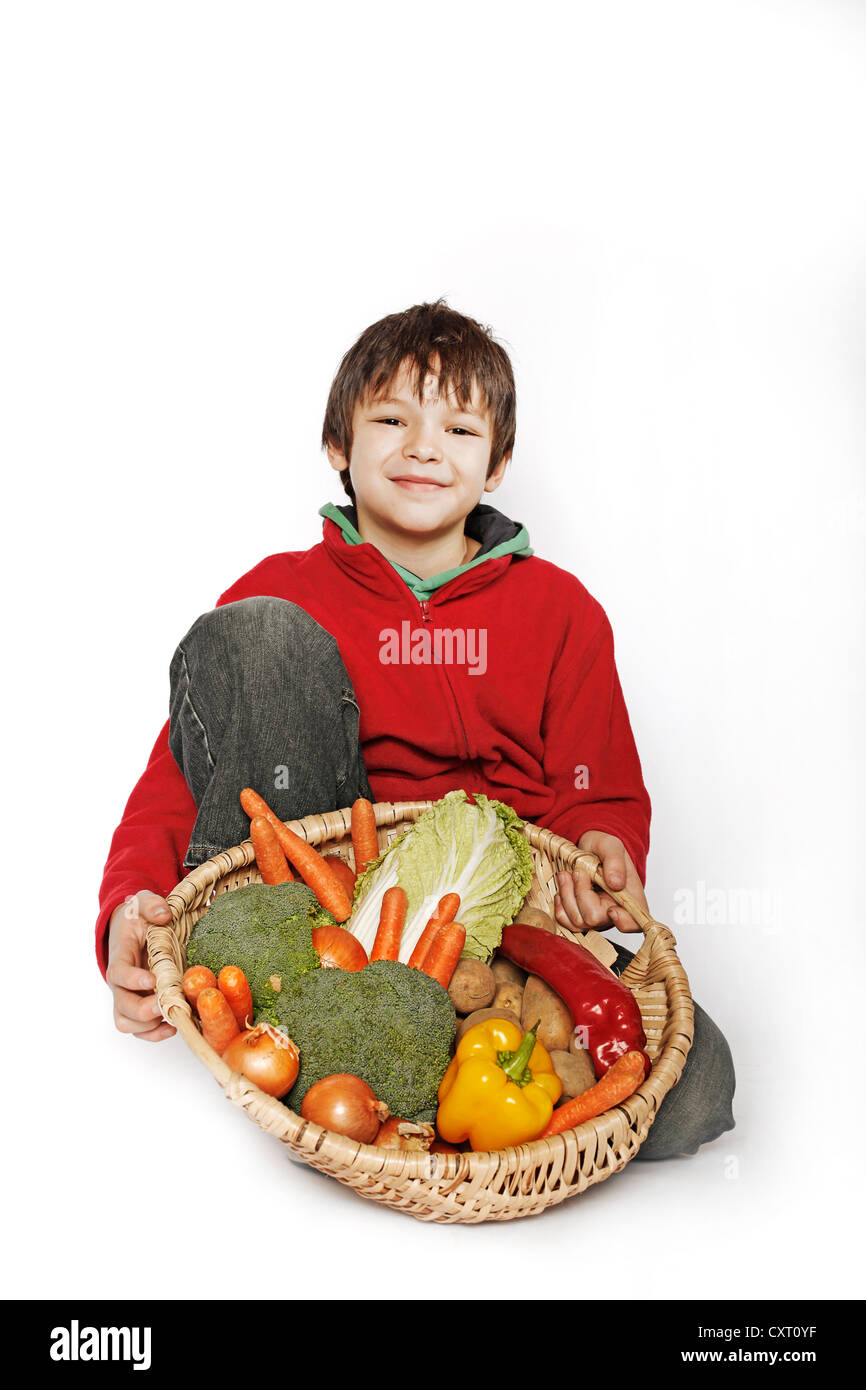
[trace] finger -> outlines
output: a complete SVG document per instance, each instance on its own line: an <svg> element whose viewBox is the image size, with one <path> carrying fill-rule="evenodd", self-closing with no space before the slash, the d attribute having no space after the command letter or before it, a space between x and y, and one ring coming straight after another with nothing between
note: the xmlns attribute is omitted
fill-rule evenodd
<svg viewBox="0 0 866 1390"><path fill-rule="evenodd" d="M122 991L116 991L114 1016L116 1028L122 1032L141 1032L151 1029L157 1020L162 1018L162 1011L155 995L141 996Z"/></svg>
<svg viewBox="0 0 866 1390"><path fill-rule="evenodd" d="M600 928L609 922L608 908L601 900L601 896L593 887L589 875L585 871L577 870L573 876L575 881L574 892L578 909L585 923L592 928Z"/></svg>
<svg viewBox="0 0 866 1390"><path fill-rule="evenodd" d="M626 890L642 910L649 916L649 908L644 889L636 871L629 875L629 879Z"/></svg>
<svg viewBox="0 0 866 1390"><path fill-rule="evenodd" d="M125 1018L115 1015L115 1027L121 1034L134 1036L147 1034L160 1025L161 1021L153 1017L143 1022Z"/></svg>
<svg viewBox="0 0 866 1390"><path fill-rule="evenodd" d="M109 934L109 970L116 964L123 964L140 968L142 954L141 923L137 915L131 918L128 914L127 904L119 917L113 917Z"/></svg>
<svg viewBox="0 0 866 1390"><path fill-rule="evenodd" d="M601 905L608 916L617 906L616 901L607 893L593 886L592 890L597 903Z"/></svg>
<svg viewBox="0 0 866 1390"><path fill-rule="evenodd" d="M140 919L154 924L165 923L171 918L171 912L165 899L149 890L140 890L135 894L130 896L126 901L124 915L132 919Z"/></svg>
<svg viewBox="0 0 866 1390"><path fill-rule="evenodd" d="M570 919L564 908L560 895L556 894L554 898L553 914L557 923L571 931L581 931L585 929L582 920L577 921Z"/></svg>
<svg viewBox="0 0 866 1390"><path fill-rule="evenodd" d="M627 880L624 892L629 898L633 900L633 904L648 916L650 915L648 906L642 883L633 866L629 866L627 872ZM621 930L631 930L635 929L634 921L626 907L618 905L617 909L618 925L627 923L631 925L621 925Z"/></svg>
<svg viewBox="0 0 866 1390"><path fill-rule="evenodd" d="M152 1029L146 1032L133 1035L136 1040L141 1040L151 1042L156 1042L172 1036L176 1033L177 1029L164 1021Z"/></svg>
<svg viewBox="0 0 866 1390"><path fill-rule="evenodd" d="M614 892L626 891L633 897L642 910L649 915L649 910L642 882L638 874L633 861L621 841L614 836L603 836L595 845L601 861L602 873L607 886ZM629 916L623 909L619 909L619 920L623 921Z"/></svg>
<svg viewBox="0 0 866 1390"><path fill-rule="evenodd" d="M144 898L139 907L140 915L150 922L156 924L165 924L171 917L171 910L164 899L153 893L145 893L139 896Z"/></svg>
<svg viewBox="0 0 866 1390"><path fill-rule="evenodd" d="M155 993L151 993L143 995L120 989L114 990L115 998L115 1015L142 1022L152 1023L154 1018L163 1016Z"/></svg>
<svg viewBox="0 0 866 1390"><path fill-rule="evenodd" d="M603 906L607 913L607 917L600 929L606 929L612 925L623 931L635 930L635 925L627 911L606 893L597 893L598 900Z"/></svg>
<svg viewBox="0 0 866 1390"><path fill-rule="evenodd" d="M641 929L631 916L623 908L618 908L610 914L614 925L621 932L626 933L639 932Z"/></svg>
<svg viewBox="0 0 866 1390"><path fill-rule="evenodd" d="M624 847L620 841L611 836L610 848L605 847L605 852L602 859L601 869L605 882L609 888L615 891L621 891L627 886L627 872L626 855Z"/></svg>
<svg viewBox="0 0 866 1390"><path fill-rule="evenodd" d="M137 960L129 961L118 953L111 959L106 972L106 980L112 988L120 988L126 991L153 991L155 984L154 975L149 971L141 968Z"/></svg>
<svg viewBox="0 0 866 1390"><path fill-rule="evenodd" d="M155 983L153 975L146 967L147 948L146 939L148 926L171 921L170 910L163 900L145 889L125 900L120 913L115 915L109 936L109 960L106 979L112 986L116 983L125 987L152 990ZM141 979L134 982L130 971L138 971Z"/></svg>
<svg viewBox="0 0 866 1390"><path fill-rule="evenodd" d="M575 896L575 889L572 875L568 872L564 871L556 875L560 891L557 895L563 915L557 919L564 925L579 930L584 930L587 924Z"/></svg>

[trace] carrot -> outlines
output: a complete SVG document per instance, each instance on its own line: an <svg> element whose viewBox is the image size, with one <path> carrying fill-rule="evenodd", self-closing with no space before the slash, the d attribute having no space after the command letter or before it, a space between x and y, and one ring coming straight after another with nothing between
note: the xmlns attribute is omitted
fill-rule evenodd
<svg viewBox="0 0 866 1390"><path fill-rule="evenodd" d="M611 1108L632 1095L645 1077L645 1058L643 1052L631 1051L617 1059L594 1086L555 1110L549 1123L541 1137L548 1137L571 1129Z"/></svg>
<svg viewBox="0 0 866 1390"><path fill-rule="evenodd" d="M435 938L439 927L455 919L460 903L460 896L455 893L448 893L441 898L433 915L429 920L417 942L410 956L408 964L415 968L421 968L427 951Z"/></svg>
<svg viewBox="0 0 866 1390"><path fill-rule="evenodd" d="M240 1029L228 1001L218 988L205 988L198 997L198 1010L202 1025L202 1034L206 1041L221 1055L233 1038L239 1035Z"/></svg>
<svg viewBox="0 0 866 1390"><path fill-rule="evenodd" d="M356 874L349 863L337 853L332 853L324 856L328 863L342 883L351 901L353 897L356 878Z"/></svg>
<svg viewBox="0 0 866 1390"><path fill-rule="evenodd" d="M385 891L381 904L379 924L370 956L370 961L382 959L398 961L401 937L404 924L407 905L407 896L405 890L399 885L395 885Z"/></svg>
<svg viewBox="0 0 866 1390"><path fill-rule="evenodd" d="M421 967L422 971L437 981L447 990L458 961L465 946L466 932L462 924L452 921L440 926L432 943L425 954Z"/></svg>
<svg viewBox="0 0 866 1390"><path fill-rule="evenodd" d="M362 874L370 862L378 857L379 852L373 804L367 798L356 798L351 809L351 834L357 875Z"/></svg>
<svg viewBox="0 0 866 1390"><path fill-rule="evenodd" d="M321 906L331 913L339 924L351 916L352 904L348 894L337 876L325 859L318 851L277 818L260 796L250 788L244 788L240 795L242 807L252 818L262 815L272 824L283 852L316 896Z"/></svg>
<svg viewBox="0 0 866 1390"><path fill-rule="evenodd" d="M251 820L256 816L263 816L273 824L275 829L280 823L275 814L260 795L251 788L244 788L240 794L240 800L242 807Z"/></svg>
<svg viewBox="0 0 866 1390"><path fill-rule="evenodd" d="M256 861L265 884L272 885L293 880L293 876L278 838L277 833L270 821L265 816L254 816L251 821L250 830Z"/></svg>
<svg viewBox="0 0 866 1390"><path fill-rule="evenodd" d="M264 817L277 833L283 824L259 794L250 788L245 788L240 795L241 804L251 821L257 817ZM281 881L294 881L294 876L286 862L288 877Z"/></svg>
<svg viewBox="0 0 866 1390"><path fill-rule="evenodd" d="M206 988L216 988L218 979L210 969L202 965L195 965L188 968L182 978L182 987L185 997L192 1006L196 1008L199 994Z"/></svg>
<svg viewBox="0 0 866 1390"><path fill-rule="evenodd" d="M220 971L217 981L217 986L228 1002L240 1030L245 1031L252 1028L253 1004L250 987L246 975L239 967L228 965Z"/></svg>
<svg viewBox="0 0 866 1390"><path fill-rule="evenodd" d="M329 911L338 923L346 922L352 911L352 902L339 878L318 851L285 825L277 833L283 850L304 881L313 891L322 907Z"/></svg>

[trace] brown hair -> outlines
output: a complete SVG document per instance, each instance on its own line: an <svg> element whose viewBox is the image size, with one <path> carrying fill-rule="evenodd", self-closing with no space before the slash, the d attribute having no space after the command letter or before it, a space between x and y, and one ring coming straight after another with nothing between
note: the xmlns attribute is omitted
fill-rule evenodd
<svg viewBox="0 0 866 1390"><path fill-rule="evenodd" d="M423 303L383 318L366 329L343 358L332 383L323 424L322 446L336 445L350 462L352 443L352 421L356 403L375 397L393 382L404 362L415 372L415 388L419 401L423 399L423 384L433 361L438 364L439 389L443 395L453 390L459 409L470 405L475 383L491 421L491 453L488 476L513 448L516 425L516 393L512 367L507 352L493 339L491 329L449 307L442 297L434 303ZM345 492L355 501L348 466L340 474Z"/></svg>

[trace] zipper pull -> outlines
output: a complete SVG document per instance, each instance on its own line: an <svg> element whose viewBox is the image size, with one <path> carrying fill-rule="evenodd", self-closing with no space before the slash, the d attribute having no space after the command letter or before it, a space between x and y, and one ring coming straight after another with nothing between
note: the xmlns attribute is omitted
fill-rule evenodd
<svg viewBox="0 0 866 1390"><path fill-rule="evenodd" d="M431 622L432 620L429 609L429 602L426 600L420 600L421 613L423 622Z"/></svg>

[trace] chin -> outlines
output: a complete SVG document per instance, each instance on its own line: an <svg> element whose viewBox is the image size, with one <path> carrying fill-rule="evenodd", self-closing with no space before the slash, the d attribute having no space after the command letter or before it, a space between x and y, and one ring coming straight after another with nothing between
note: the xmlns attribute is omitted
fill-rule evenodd
<svg viewBox="0 0 866 1390"><path fill-rule="evenodd" d="M419 517L400 517L391 518L392 525L405 532L417 535L422 535L442 531L455 524L447 518Z"/></svg>
<svg viewBox="0 0 866 1390"><path fill-rule="evenodd" d="M362 501L361 505L375 518L380 526L396 528L408 534L420 535L449 528L462 524L466 514L455 503L455 499L449 492L447 497L438 497L434 494L407 495L396 489L386 496Z"/></svg>
<svg viewBox="0 0 866 1390"><path fill-rule="evenodd" d="M382 500L380 514L391 518L400 517L421 519L435 518L437 522L448 519L454 512L454 499L450 495L446 497L431 493L413 495L399 492Z"/></svg>

